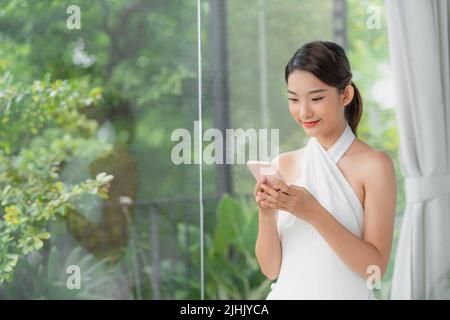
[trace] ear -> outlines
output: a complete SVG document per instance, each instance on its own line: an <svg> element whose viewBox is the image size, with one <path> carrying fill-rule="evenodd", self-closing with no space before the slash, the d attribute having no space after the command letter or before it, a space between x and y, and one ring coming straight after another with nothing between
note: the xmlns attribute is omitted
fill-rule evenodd
<svg viewBox="0 0 450 320"><path fill-rule="evenodd" d="M341 102L343 106L347 106L352 100L354 96L354 88L351 84L346 86L342 94L341 95Z"/></svg>

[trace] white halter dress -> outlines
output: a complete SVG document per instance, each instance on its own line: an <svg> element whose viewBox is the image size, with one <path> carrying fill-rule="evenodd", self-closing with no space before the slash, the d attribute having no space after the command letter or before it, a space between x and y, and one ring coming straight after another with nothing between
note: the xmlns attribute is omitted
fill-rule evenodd
<svg viewBox="0 0 450 320"><path fill-rule="evenodd" d="M277 226L282 246L282 259L280 272L276 283L272 283L272 289L266 299L374 299L372 290L367 286L366 279L349 268L332 249L315 228L305 221L296 217L290 213L279 210ZM301 176L294 184L305 188L314 195L318 202L344 226L356 236L362 239L364 211L360 201L348 182L336 164L351 145L355 137L348 123L342 134L327 151L322 147L315 137L311 137L303 154L301 166Z"/></svg>

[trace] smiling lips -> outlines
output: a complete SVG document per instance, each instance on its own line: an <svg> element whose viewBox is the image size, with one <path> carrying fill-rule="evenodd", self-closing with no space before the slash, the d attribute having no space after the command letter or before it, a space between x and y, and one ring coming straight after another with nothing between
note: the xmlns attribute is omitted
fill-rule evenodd
<svg viewBox="0 0 450 320"><path fill-rule="evenodd" d="M320 120L319 118L319 120L311 122L307 122L303 121L302 124L303 122L303 126L308 127L312 127L316 125Z"/></svg>

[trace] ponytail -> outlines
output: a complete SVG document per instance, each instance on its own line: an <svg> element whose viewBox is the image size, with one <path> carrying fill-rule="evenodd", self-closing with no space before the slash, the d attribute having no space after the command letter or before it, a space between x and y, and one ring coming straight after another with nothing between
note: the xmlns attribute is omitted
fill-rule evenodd
<svg viewBox="0 0 450 320"><path fill-rule="evenodd" d="M355 84L351 80L351 85L353 86L354 90L354 95L352 100L349 104L345 106L345 117L355 136L357 135L356 130L357 132L357 127L360 121L361 116L363 111L363 105L361 96L359 91Z"/></svg>

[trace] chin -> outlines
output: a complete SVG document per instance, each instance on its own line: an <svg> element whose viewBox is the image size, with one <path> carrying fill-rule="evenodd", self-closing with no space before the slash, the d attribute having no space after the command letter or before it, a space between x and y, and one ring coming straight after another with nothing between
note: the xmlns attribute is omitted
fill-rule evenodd
<svg viewBox="0 0 450 320"><path fill-rule="evenodd" d="M305 134L309 137L316 137L318 134L311 132L307 130L304 130Z"/></svg>

